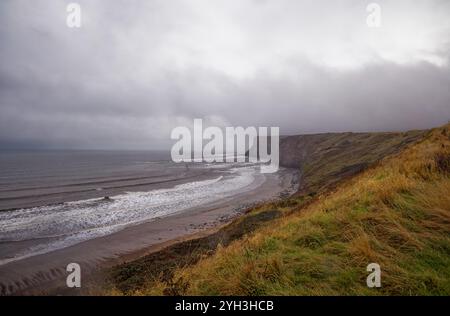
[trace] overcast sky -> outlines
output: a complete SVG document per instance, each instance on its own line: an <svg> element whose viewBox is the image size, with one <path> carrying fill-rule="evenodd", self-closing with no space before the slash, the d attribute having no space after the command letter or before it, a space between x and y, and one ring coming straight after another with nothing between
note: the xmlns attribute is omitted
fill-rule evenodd
<svg viewBox="0 0 450 316"><path fill-rule="evenodd" d="M450 1L376 1L382 8L381 28L368 28L366 6L372 1L227 0L79 0L82 10L82 28L66 27L66 6L71 1L55 0L0 0L0 147L163 149L171 144L170 131L175 126L192 124L194 118L204 118L209 124L223 126L279 126L283 134L341 131L366 131L399 130L427 128L446 123L450 118Z"/></svg>

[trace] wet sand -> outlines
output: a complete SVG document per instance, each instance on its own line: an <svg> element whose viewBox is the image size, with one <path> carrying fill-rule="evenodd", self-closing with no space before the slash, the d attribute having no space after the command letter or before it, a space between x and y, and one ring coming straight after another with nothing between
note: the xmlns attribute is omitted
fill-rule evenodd
<svg viewBox="0 0 450 316"><path fill-rule="evenodd" d="M260 175L254 184L254 188L250 191L232 196L210 204L181 212L170 216L158 218L151 221L130 227L110 235L86 241L70 247L48 253L27 258L0 266L0 294L5 295L69 295L90 294L91 288L102 281L102 270L128 260L134 259L160 249L168 245L191 238L204 235L212 232L241 214L250 206L256 203L275 199L294 192L297 187L298 173L291 169L281 169L277 174ZM70 263L78 263L81 268L82 289L68 289L65 285L68 274L65 267Z"/></svg>

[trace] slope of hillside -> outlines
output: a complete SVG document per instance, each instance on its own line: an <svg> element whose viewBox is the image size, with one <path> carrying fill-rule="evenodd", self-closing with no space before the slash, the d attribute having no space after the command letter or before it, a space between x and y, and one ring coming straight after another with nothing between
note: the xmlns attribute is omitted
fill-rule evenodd
<svg viewBox="0 0 450 316"><path fill-rule="evenodd" d="M375 162L388 155L401 151L405 146L414 142L424 135L425 131L410 131L404 132L362 133L332 133L291 136L283 137L280 142L280 164L286 167L299 168L302 176L300 194L312 194L325 189L343 179L351 176L363 170Z"/></svg>
<svg viewBox="0 0 450 316"><path fill-rule="evenodd" d="M167 276L152 274L141 284L124 292L118 287L111 291L114 294L250 295L404 295L450 295L450 125L431 131L421 140L395 155L385 159L356 176L341 183L334 189L325 191L306 201L305 196L298 196L282 203L265 205L253 210L247 217L265 213L274 208L283 215L236 240L226 243L209 256L204 255L185 267L181 265ZM382 273L382 288L370 289L366 286L366 268L369 263L379 263ZM120 267L122 272L131 266Z"/></svg>

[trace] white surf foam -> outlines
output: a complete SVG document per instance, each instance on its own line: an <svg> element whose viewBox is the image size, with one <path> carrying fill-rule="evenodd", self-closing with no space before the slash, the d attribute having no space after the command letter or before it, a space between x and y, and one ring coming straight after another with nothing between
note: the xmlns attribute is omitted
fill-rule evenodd
<svg viewBox="0 0 450 316"><path fill-rule="evenodd" d="M175 213L194 207L219 200L242 192L252 184L257 167L252 166L231 169L223 176L209 180L191 182L179 185L169 189L163 189L146 192L131 192L111 197L111 200L101 200L95 199L64 203L57 205L29 208L0 213L0 242L17 242L29 240L37 241L31 246L5 258L0 258L0 265L32 256L45 253L70 246L86 240L110 234L126 227Z"/></svg>

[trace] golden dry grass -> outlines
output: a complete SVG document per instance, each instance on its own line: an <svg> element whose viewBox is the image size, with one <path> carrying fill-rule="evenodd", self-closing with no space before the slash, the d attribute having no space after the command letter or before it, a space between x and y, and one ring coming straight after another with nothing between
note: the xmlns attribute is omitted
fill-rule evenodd
<svg viewBox="0 0 450 316"><path fill-rule="evenodd" d="M191 295L450 295L450 125L431 131L420 141L394 156L386 158L373 167L340 185L331 192L323 193L306 207L296 206L288 207L288 215L274 221L244 238L235 241L226 247L219 247L214 255L203 259L193 266L181 267L176 270L171 284L158 280L151 281L144 288L132 293L138 295L161 295L167 287L177 287L177 293ZM373 262L380 264L382 271L382 288L370 289L366 286L367 265Z"/></svg>

